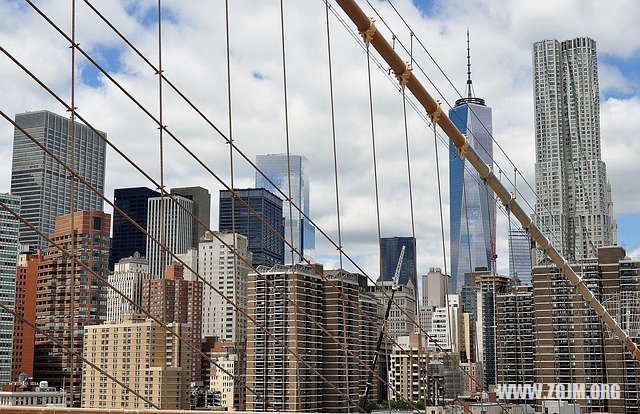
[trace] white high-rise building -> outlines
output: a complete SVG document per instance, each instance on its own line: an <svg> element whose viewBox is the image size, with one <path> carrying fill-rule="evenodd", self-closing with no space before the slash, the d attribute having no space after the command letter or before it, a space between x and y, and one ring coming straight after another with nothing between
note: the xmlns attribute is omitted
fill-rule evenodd
<svg viewBox="0 0 640 414"><path fill-rule="evenodd" d="M108 276L108 282L138 305L142 305L142 290L143 280L149 279L149 266L146 259L137 252L131 257L122 259L114 266L114 272ZM141 310L126 300L112 289L109 289L107 300L107 320L122 323L125 314L139 314Z"/></svg>
<svg viewBox="0 0 640 414"><path fill-rule="evenodd" d="M247 276L251 268L239 258L235 261L236 271L234 275L234 254L221 242L210 233L206 233L200 240L198 255L198 273L206 280L235 302L243 310L247 310ZM203 337L216 336L222 340L241 344L245 342L247 325L246 317L241 313L236 314L236 309L208 286L205 286L203 297L203 312L202 317L203 329L202 333ZM252 254L248 249L248 241L246 237L236 233L236 251L250 264L252 260ZM230 246L234 244L234 233L215 232L217 236Z"/></svg>
<svg viewBox="0 0 640 414"><path fill-rule="evenodd" d="M606 166L601 157L600 110L596 42L586 36L564 41L546 40L533 44L533 60L536 148L536 164L535 169L537 200L535 211L536 224L565 257L570 262L590 257L596 257L597 248L615 243L615 223Z"/></svg>
<svg viewBox="0 0 640 414"><path fill-rule="evenodd" d="M443 349L458 353L460 350L459 342L462 337L461 330L463 329L462 322L462 315L461 296L457 294L449 294L447 297L447 305L433 308L431 327L429 334ZM430 340L428 346L429 350L434 351L439 351L439 348Z"/></svg>
<svg viewBox="0 0 640 414"><path fill-rule="evenodd" d="M169 197L153 197L148 199L147 231L157 240L164 244L170 251L177 255L187 253L192 241L193 219L186 211L193 213L193 201L178 195L172 195L187 211L181 208ZM155 277L162 277L164 268L175 260L169 253L163 251L159 244L147 236L147 257L149 264L149 273ZM164 214L164 226L162 222L162 214ZM164 210L162 207L164 200Z"/></svg>

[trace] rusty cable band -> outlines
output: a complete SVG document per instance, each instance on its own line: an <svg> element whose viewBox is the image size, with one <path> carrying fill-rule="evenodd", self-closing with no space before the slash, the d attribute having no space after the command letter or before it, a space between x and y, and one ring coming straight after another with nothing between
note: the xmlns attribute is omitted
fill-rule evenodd
<svg viewBox="0 0 640 414"><path fill-rule="evenodd" d="M375 21L373 17L370 17L370 23L369 27L365 30L359 32L363 39L363 40L367 46L370 44L373 39L374 34L376 33L377 29L375 25Z"/></svg>
<svg viewBox="0 0 640 414"><path fill-rule="evenodd" d="M455 146L459 154L461 159L467 158L466 157L467 153L469 152L470 144L465 134L465 140L463 144L459 146Z"/></svg>
<svg viewBox="0 0 640 414"><path fill-rule="evenodd" d="M396 78L399 82L402 89L404 89L410 78L412 74L412 66L410 62L405 61L405 71L401 74L395 74Z"/></svg>
<svg viewBox="0 0 640 414"><path fill-rule="evenodd" d="M432 113L428 114L430 118L434 128L434 130L442 114L442 109L439 101L436 101L437 105L437 107Z"/></svg>

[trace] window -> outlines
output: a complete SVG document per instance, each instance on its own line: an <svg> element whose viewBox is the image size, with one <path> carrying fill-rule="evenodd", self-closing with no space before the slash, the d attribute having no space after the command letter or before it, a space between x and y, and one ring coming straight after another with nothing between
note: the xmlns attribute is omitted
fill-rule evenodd
<svg viewBox="0 0 640 414"><path fill-rule="evenodd" d="M101 230L102 224L102 218L100 217L93 217L93 230Z"/></svg>

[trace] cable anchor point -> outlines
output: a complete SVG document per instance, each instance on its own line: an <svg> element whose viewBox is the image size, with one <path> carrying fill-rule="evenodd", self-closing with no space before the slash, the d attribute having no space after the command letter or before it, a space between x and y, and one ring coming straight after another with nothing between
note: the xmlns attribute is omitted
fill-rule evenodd
<svg viewBox="0 0 640 414"><path fill-rule="evenodd" d="M367 29L363 31L359 31L359 32L367 46L370 44L376 31L375 21L373 17L370 17L369 20L370 20L370 24L368 28Z"/></svg>
<svg viewBox="0 0 640 414"><path fill-rule="evenodd" d="M404 89L410 78L412 74L412 66L410 62L405 61L405 71L401 74L400 75L396 74L396 78L399 82L402 89ZM439 105L438 108L440 108ZM440 111L441 113L441 108Z"/></svg>

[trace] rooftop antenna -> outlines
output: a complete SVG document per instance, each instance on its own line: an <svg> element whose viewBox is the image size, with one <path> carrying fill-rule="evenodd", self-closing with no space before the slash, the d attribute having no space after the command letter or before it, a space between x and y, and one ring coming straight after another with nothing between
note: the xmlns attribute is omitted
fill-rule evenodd
<svg viewBox="0 0 640 414"><path fill-rule="evenodd" d="M472 88L471 71L470 50L470 45L469 28L467 28L467 73L468 77L467 82L467 97L472 99L473 95Z"/></svg>

